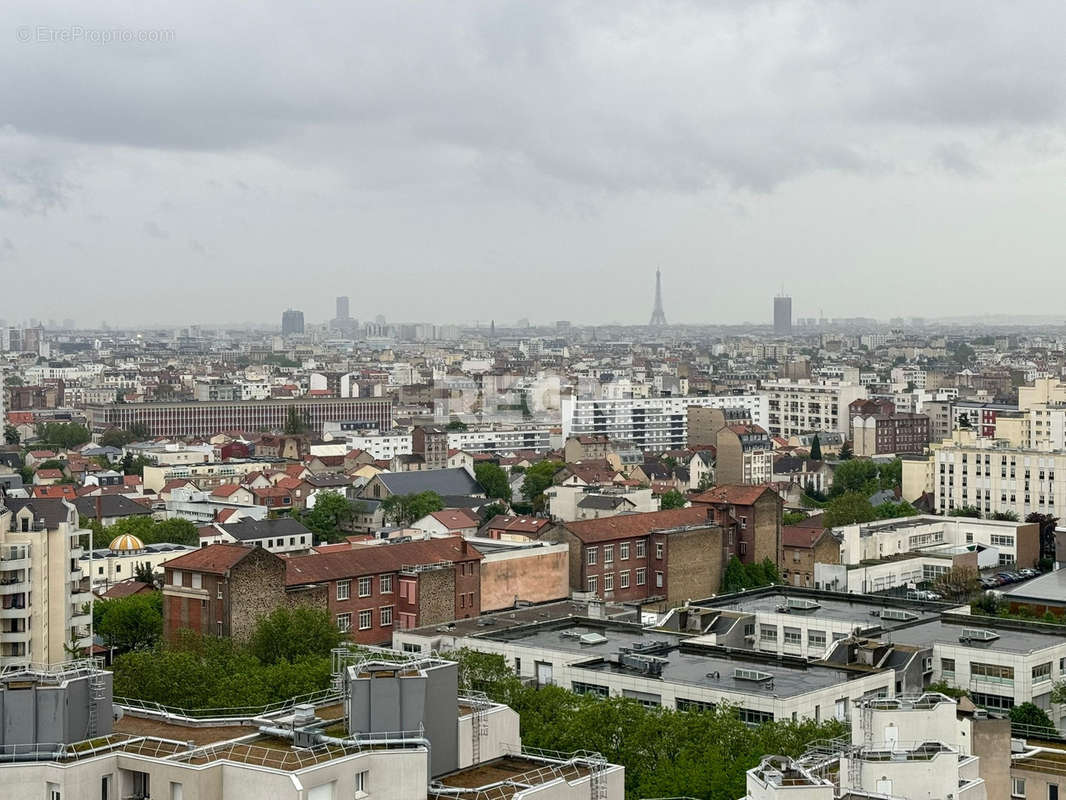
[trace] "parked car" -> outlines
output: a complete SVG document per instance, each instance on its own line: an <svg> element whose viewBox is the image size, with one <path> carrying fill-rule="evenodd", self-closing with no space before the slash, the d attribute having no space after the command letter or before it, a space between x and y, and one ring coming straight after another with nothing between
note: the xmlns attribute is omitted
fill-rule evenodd
<svg viewBox="0 0 1066 800"><path fill-rule="evenodd" d="M986 589L992 589L1000 585L998 581L993 577L983 577L978 580L980 585Z"/></svg>

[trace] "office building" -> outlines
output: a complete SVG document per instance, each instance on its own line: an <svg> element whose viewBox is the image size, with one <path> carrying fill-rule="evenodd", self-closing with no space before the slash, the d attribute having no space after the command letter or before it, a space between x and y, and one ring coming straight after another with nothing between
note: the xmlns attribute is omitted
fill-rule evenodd
<svg viewBox="0 0 1066 800"><path fill-rule="evenodd" d="M609 399L580 399L573 395L563 395L560 399L564 440L574 436L606 436L613 440L630 441L639 449L656 452L687 447L688 438L688 408L693 407L718 408L742 408L747 410L753 423L766 428L768 420L768 400L765 394L744 395L661 397Z"/></svg>
<svg viewBox="0 0 1066 800"><path fill-rule="evenodd" d="M304 316L302 311L289 309L283 312L282 319L282 335L285 336L304 333Z"/></svg>
<svg viewBox="0 0 1066 800"><path fill-rule="evenodd" d="M792 298L789 296L779 295L774 297L773 302L773 323L775 335L787 336L791 334L792 330Z"/></svg>
<svg viewBox="0 0 1066 800"><path fill-rule="evenodd" d="M341 320L349 319L350 315L349 306L349 298L346 296L340 296L336 298L336 319Z"/></svg>
<svg viewBox="0 0 1066 800"><path fill-rule="evenodd" d="M326 422L357 421L365 426L386 430L392 428L392 406L390 400L378 398L297 398L268 400L113 404L86 406L85 411L90 430L101 432L114 427L126 429L135 424L144 425L150 436L209 436L224 431L282 430L292 408L304 419L310 433L320 435Z"/></svg>

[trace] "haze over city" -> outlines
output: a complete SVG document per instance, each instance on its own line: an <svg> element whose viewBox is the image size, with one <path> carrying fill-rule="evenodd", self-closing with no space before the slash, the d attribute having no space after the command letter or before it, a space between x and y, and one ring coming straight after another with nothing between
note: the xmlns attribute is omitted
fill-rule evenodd
<svg viewBox="0 0 1066 800"><path fill-rule="evenodd" d="M97 317L134 324L274 320L280 305L302 306L310 319L329 319L332 294L351 294L354 314L439 322L529 318L642 324L650 310L653 269L661 267L670 321L700 324L768 321L767 293L785 287L801 316L922 316L1057 312L1053 288L1065 254L1055 209L1066 173L1063 143L1066 9L1060 4L935 3L637 3L263 4L234 17L204 2L128 4L10 1L1 12L10 36L0 55L0 261L5 315L83 318L86 304L101 306ZM148 33L148 41L100 41L110 29ZM1019 278L988 290L989 276L1002 269Z"/></svg>

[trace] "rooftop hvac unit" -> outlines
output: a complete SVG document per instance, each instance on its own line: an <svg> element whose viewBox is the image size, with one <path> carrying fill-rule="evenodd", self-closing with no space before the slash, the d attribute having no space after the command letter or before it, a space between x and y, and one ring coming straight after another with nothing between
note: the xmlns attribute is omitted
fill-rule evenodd
<svg viewBox="0 0 1066 800"><path fill-rule="evenodd" d="M734 671L734 679L756 682L761 682L771 680L773 676L769 673L757 670L742 668L736 668Z"/></svg>
<svg viewBox="0 0 1066 800"><path fill-rule="evenodd" d="M968 641L989 642L999 638L999 634L993 631L986 629L963 628L959 638L960 641Z"/></svg>

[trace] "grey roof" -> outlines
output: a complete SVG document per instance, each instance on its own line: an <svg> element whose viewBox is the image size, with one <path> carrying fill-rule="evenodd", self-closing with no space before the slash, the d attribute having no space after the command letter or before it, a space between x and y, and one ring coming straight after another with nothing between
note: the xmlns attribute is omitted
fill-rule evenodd
<svg viewBox="0 0 1066 800"><path fill-rule="evenodd" d="M312 532L298 521L289 517L278 517L280 518L258 520L244 519L235 523L216 525L239 541L247 541L272 538L310 535Z"/></svg>
<svg viewBox="0 0 1066 800"><path fill-rule="evenodd" d="M448 468L444 469L389 473L382 473L376 476L388 489L393 494L403 495L431 491L443 496L447 495L464 496L484 494L484 490L464 468Z"/></svg>
<svg viewBox="0 0 1066 800"><path fill-rule="evenodd" d="M21 456L18 452L8 451L0 451L0 463L14 469L20 469L23 465Z"/></svg>
<svg viewBox="0 0 1066 800"><path fill-rule="evenodd" d="M72 501L78 511L79 515L91 519L96 519L97 511L97 504L99 500L103 517L124 517L153 514L150 509L122 495L105 495L98 497L88 496L76 498Z"/></svg>
<svg viewBox="0 0 1066 800"><path fill-rule="evenodd" d="M1065 641L1060 633L1038 631L1033 629L1022 630L992 625L996 620L974 615L973 621L966 624L936 620L910 627L893 630L890 636L893 643L927 646L934 642L946 643L956 647L966 647L985 650L1028 653L1059 645ZM965 628L974 629L993 629L999 637L987 642L972 641L961 642L960 637Z"/></svg>
<svg viewBox="0 0 1066 800"><path fill-rule="evenodd" d="M304 481L312 486L319 488L328 487L350 487L352 484L352 479L346 475L330 474L311 475Z"/></svg>
<svg viewBox="0 0 1066 800"><path fill-rule="evenodd" d="M458 508L477 509L491 502L485 497L474 497L467 495L441 495L444 509L456 509Z"/></svg>
<svg viewBox="0 0 1066 800"><path fill-rule="evenodd" d="M32 511L35 519L42 519L48 529L55 529L59 524L67 522L69 515L69 509L64 500L56 498L50 499L28 498L5 498L4 505L16 514L24 507L29 507Z"/></svg>
<svg viewBox="0 0 1066 800"><path fill-rule="evenodd" d="M897 503L897 498L893 490L887 489L875 493L869 497L869 502L875 507L887 502Z"/></svg>
<svg viewBox="0 0 1066 800"><path fill-rule="evenodd" d="M789 597L810 599L818 603L818 607L807 611L791 608L788 613L795 618L822 619L847 623L855 627L892 629L905 625L914 624L916 620L934 620L938 617L939 609L927 603L910 602L887 598L883 600L871 595L861 595L839 594L839 598L828 597L826 593L810 593L755 590L749 593L737 594L703 600L692 601L694 605L746 613L777 613ZM901 608L919 615L914 620L899 620L881 619L879 612L885 608Z"/></svg>
<svg viewBox="0 0 1066 800"><path fill-rule="evenodd" d="M1066 603L1066 569L1060 569L1037 577L1024 583L1005 590L1003 594L1010 595L1011 600L1017 601L1026 600L1037 602Z"/></svg>

